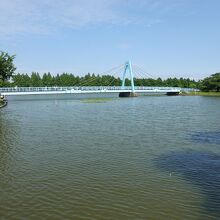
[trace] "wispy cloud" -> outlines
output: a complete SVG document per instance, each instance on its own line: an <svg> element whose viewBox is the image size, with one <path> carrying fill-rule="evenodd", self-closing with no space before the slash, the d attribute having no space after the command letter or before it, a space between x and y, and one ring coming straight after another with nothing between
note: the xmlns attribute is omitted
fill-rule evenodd
<svg viewBox="0 0 220 220"><path fill-rule="evenodd" d="M48 33L56 29L61 27L72 28L76 28L81 27L86 25L90 25L103 23L110 24L115 24L121 22L126 22L126 17L121 15L117 10L117 6L120 4L120 0L110 0L112 1L104 0L58 0L46 0L42 1L34 0L2 0L0 3L0 35L14 34L19 33Z"/></svg>
<svg viewBox="0 0 220 220"><path fill-rule="evenodd" d="M19 34L34 33L42 34L49 33L60 28L78 28L90 25L104 24L113 25L121 25L145 23L145 26L150 26L158 22L158 17L151 16L153 11L163 8L166 5L160 0L61 0L46 0L42 1L36 0L1 0L0 5L0 36ZM145 14L144 19L142 16L144 12ZM145 15L149 13L149 17Z"/></svg>

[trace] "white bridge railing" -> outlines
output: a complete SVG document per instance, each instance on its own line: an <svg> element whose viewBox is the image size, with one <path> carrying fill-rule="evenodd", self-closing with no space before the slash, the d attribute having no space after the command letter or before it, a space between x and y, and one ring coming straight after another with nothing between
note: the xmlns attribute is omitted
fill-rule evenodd
<svg viewBox="0 0 220 220"><path fill-rule="evenodd" d="M131 87L129 86L123 88L120 86L93 86L89 87L85 86L80 87L72 86L74 87L71 86L67 87L4 87L0 88L0 92L37 92L56 91L67 91L71 90L86 91L90 91L109 90L131 90ZM181 88L177 87L147 87L137 86L136 85L135 90L182 90ZM193 88L192 90L194 91Z"/></svg>

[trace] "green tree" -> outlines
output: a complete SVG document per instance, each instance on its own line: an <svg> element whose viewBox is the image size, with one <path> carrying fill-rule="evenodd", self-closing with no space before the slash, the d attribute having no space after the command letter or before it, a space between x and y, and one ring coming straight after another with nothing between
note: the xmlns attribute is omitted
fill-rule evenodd
<svg viewBox="0 0 220 220"><path fill-rule="evenodd" d="M29 87L31 84L31 80L28 74L18 74L20 73L17 74L12 77L13 81L13 85L16 86L25 87Z"/></svg>
<svg viewBox="0 0 220 220"><path fill-rule="evenodd" d="M41 78L42 83L40 83L44 86L53 86L53 79L50 73L44 73L42 79Z"/></svg>
<svg viewBox="0 0 220 220"><path fill-rule="evenodd" d="M39 73L33 72L32 71L30 82L31 80L31 86L35 87L39 87L42 86L42 81L40 76Z"/></svg>
<svg viewBox="0 0 220 220"><path fill-rule="evenodd" d="M118 77L110 75L97 75L89 73L83 76L76 76L70 73L64 73L60 75L58 74L55 76L49 73L44 73L42 77L37 73L33 72L31 76L29 76L26 74L21 74L13 75L13 83L7 82L7 86L81 86L121 86L122 80ZM188 88L200 88L202 84L202 80L197 82L188 78L187 79L183 78L177 79L179 78L169 78L164 80L160 78L155 79L151 78L134 78L135 86L164 86ZM130 86L131 82L129 78L127 78L125 84L126 86ZM3 84L6 86L6 83Z"/></svg>
<svg viewBox="0 0 220 220"><path fill-rule="evenodd" d="M0 54L0 83L1 81L3 82L7 81L13 74L16 69L16 67L15 67L13 62L15 57L15 55L10 56L9 54L1 51Z"/></svg>
<svg viewBox="0 0 220 220"><path fill-rule="evenodd" d="M200 85L200 89L203 91L215 91L220 92L220 73L216 73L214 74L213 74L209 77L208 77L201 81Z"/></svg>

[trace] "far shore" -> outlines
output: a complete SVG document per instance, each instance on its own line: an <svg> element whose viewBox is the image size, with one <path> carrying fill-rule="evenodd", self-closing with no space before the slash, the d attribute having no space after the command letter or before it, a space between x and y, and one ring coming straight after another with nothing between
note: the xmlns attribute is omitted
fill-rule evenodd
<svg viewBox="0 0 220 220"><path fill-rule="evenodd" d="M216 97L220 97L220 92L191 92L187 93L183 93L180 95L187 96L205 96Z"/></svg>

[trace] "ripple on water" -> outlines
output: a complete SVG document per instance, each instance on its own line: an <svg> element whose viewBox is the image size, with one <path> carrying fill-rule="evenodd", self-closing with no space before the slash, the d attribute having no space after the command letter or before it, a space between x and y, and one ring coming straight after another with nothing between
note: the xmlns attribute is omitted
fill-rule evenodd
<svg viewBox="0 0 220 220"><path fill-rule="evenodd" d="M213 153L207 152L203 152L188 150L189 151L174 152L160 156L154 160L155 163L159 168L171 173L173 172L182 175L186 180L195 185L198 186L202 193L205 197L205 200L203 204L205 210L209 213L209 217L216 217L216 219L220 218L220 160L220 156Z"/></svg>
<svg viewBox="0 0 220 220"><path fill-rule="evenodd" d="M220 144L220 132L216 131L217 132L196 132L191 135L191 140L194 142L204 144Z"/></svg>
<svg viewBox="0 0 220 220"><path fill-rule="evenodd" d="M109 102L88 104L80 101L56 100L58 101L12 102L4 111L4 115L0 115L0 219L110 219L210 219L217 219L219 200L219 156L203 152L183 152L164 155L158 158L155 162L158 166L152 163L152 158L167 152L180 150L181 146L191 148L198 147L194 142L185 140L188 129L196 130L198 127L202 130L209 128L213 130L220 130L218 112L202 117L204 109L208 106L212 109L220 109L220 103L214 100L210 103L193 97L183 97L141 97L133 99L113 99ZM218 146L207 143L210 149L219 152ZM180 178L175 173L182 174L184 178ZM199 109L198 105L192 99L197 100L200 105ZM191 111L197 107L199 111ZM203 120L209 121L206 125ZM174 173L171 177L169 171Z"/></svg>

